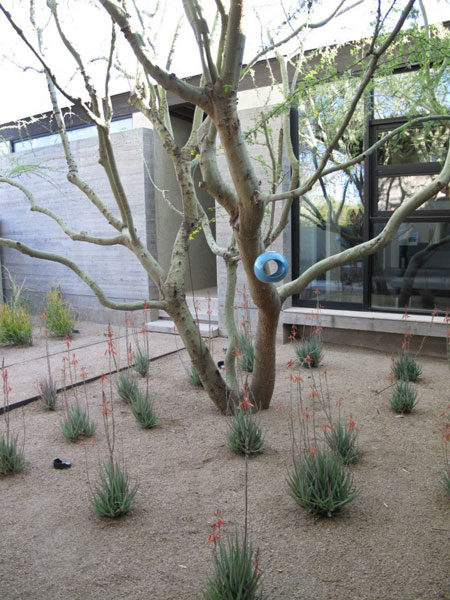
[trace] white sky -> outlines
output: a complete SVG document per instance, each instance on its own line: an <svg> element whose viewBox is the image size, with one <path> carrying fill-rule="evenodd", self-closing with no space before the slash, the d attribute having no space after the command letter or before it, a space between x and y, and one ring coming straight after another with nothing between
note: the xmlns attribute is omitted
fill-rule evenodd
<svg viewBox="0 0 450 600"><path fill-rule="evenodd" d="M31 53L25 49L4 16L0 13L0 69L2 85L2 93L0 97L0 124L51 109L43 76L30 69L24 70L15 65L14 60L22 66L36 65ZM68 31L70 39L90 57L97 58L107 53L107 41L110 26L102 8L95 4L88 4L88 0L61 0L61 4L67 3L67 18L74 23ZM325 28L313 32L308 39L307 47L314 47L362 37L370 31L370 12L376 4L376 0L366 0L355 11L344 16ZM261 39L261 28L277 24L284 19L281 0L248 0L245 26L247 39L246 60L250 59L258 50ZM181 77L198 73L200 69L197 53L190 28L185 27L180 37L171 70ZM72 86L73 92L75 83L72 79L74 68L57 45L49 30L49 63L63 83ZM170 39L178 16L182 14L182 0L168 0L169 10L162 19L152 19L159 34L159 47L165 47ZM430 22L450 21L450 0L424 0ZM6 5L23 27L27 26L26 2L19 0L7 0ZM317 19L322 18L336 4L335 0L322 0L317 9ZM129 71L134 71L134 59L125 45L122 57ZM129 89L129 84L124 80L116 80L112 92L117 93ZM253 8L258 6L259 22ZM103 63L98 61L92 64L99 68ZM146 1L145 5L151 7L154 3ZM290 5L289 0L285 0L284 5ZM348 0L348 4L352 4L353 0ZM404 6L405 0L399 3ZM382 0L388 5L388 0Z"/></svg>

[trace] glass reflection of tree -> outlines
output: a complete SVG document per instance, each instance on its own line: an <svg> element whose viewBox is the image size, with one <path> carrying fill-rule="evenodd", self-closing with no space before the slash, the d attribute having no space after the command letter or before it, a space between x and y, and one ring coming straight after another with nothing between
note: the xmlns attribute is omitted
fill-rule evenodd
<svg viewBox="0 0 450 600"><path fill-rule="evenodd" d="M300 219L304 222L308 222L322 231L336 234L342 250L355 246L363 241L363 191L364 183L362 166L358 164L341 172L320 178L310 193L303 196L300 203ZM316 95L310 97L300 113L300 146L302 150L300 159L303 175L307 176L317 169L323 153L340 122L340 115L344 113L353 90L354 83L349 80L334 82L324 86L318 86ZM329 167L344 162L363 151L364 115L362 105L356 112L351 126L330 158Z"/></svg>
<svg viewBox="0 0 450 600"><path fill-rule="evenodd" d="M416 279L421 270L432 257L447 244L450 244L450 223L438 223L432 238L426 247L415 253L409 261L403 274L401 287L398 300L399 307L409 306L409 302L414 290ZM421 286L419 292L422 298L423 308L433 309L435 305L435 299L430 289ZM436 198L435 203L444 202L447 204L450 198L449 188L445 188L442 194Z"/></svg>

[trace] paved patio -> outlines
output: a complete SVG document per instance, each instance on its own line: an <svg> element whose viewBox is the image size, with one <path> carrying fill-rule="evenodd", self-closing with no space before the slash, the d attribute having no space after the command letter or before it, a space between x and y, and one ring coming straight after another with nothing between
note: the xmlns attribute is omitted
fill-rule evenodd
<svg viewBox="0 0 450 600"><path fill-rule="evenodd" d="M107 326L88 322L82 322L77 325L78 333L74 334L69 347L62 338L48 338L48 351L51 374L60 389L65 385L78 384L83 381L82 372L86 373L86 381L93 381L110 370L107 348ZM13 347L9 346L0 346L0 365L4 360L4 366L8 373L8 380L10 388L9 401L11 407L23 405L38 398L37 383L48 376L48 371L46 351L46 339L42 330L35 327L32 346ZM148 333L150 358L154 361L161 357L185 348L178 334ZM127 366L127 333L125 327L112 326L114 348L118 367L123 368ZM145 336L141 333L133 333L128 330L128 342L135 351L137 340L143 348ZM158 368L157 362L150 366L150 373L155 373ZM67 366L69 360L71 364L71 378ZM2 412L3 400L3 393L0 402L0 412ZM62 371L66 364L66 376Z"/></svg>

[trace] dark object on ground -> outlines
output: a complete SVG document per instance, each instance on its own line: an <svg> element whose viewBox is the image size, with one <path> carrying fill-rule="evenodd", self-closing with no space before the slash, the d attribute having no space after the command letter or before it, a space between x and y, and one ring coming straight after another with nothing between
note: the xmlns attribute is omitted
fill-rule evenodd
<svg viewBox="0 0 450 600"><path fill-rule="evenodd" d="M67 469L71 467L71 463L67 461L63 461L59 458L55 458L53 461L53 465L55 469Z"/></svg>

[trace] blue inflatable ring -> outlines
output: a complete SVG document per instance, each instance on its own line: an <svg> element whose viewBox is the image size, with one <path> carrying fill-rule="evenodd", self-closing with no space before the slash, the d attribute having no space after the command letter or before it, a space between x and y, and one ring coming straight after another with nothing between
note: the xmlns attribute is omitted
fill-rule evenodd
<svg viewBox="0 0 450 600"><path fill-rule="evenodd" d="M263 252L254 262L254 269L255 276L261 281L267 283L272 283L280 281L286 276L288 269L288 263L286 259L282 254L273 251ZM270 261L275 261L277 264L277 271L271 274L267 274L264 270L265 265Z"/></svg>

